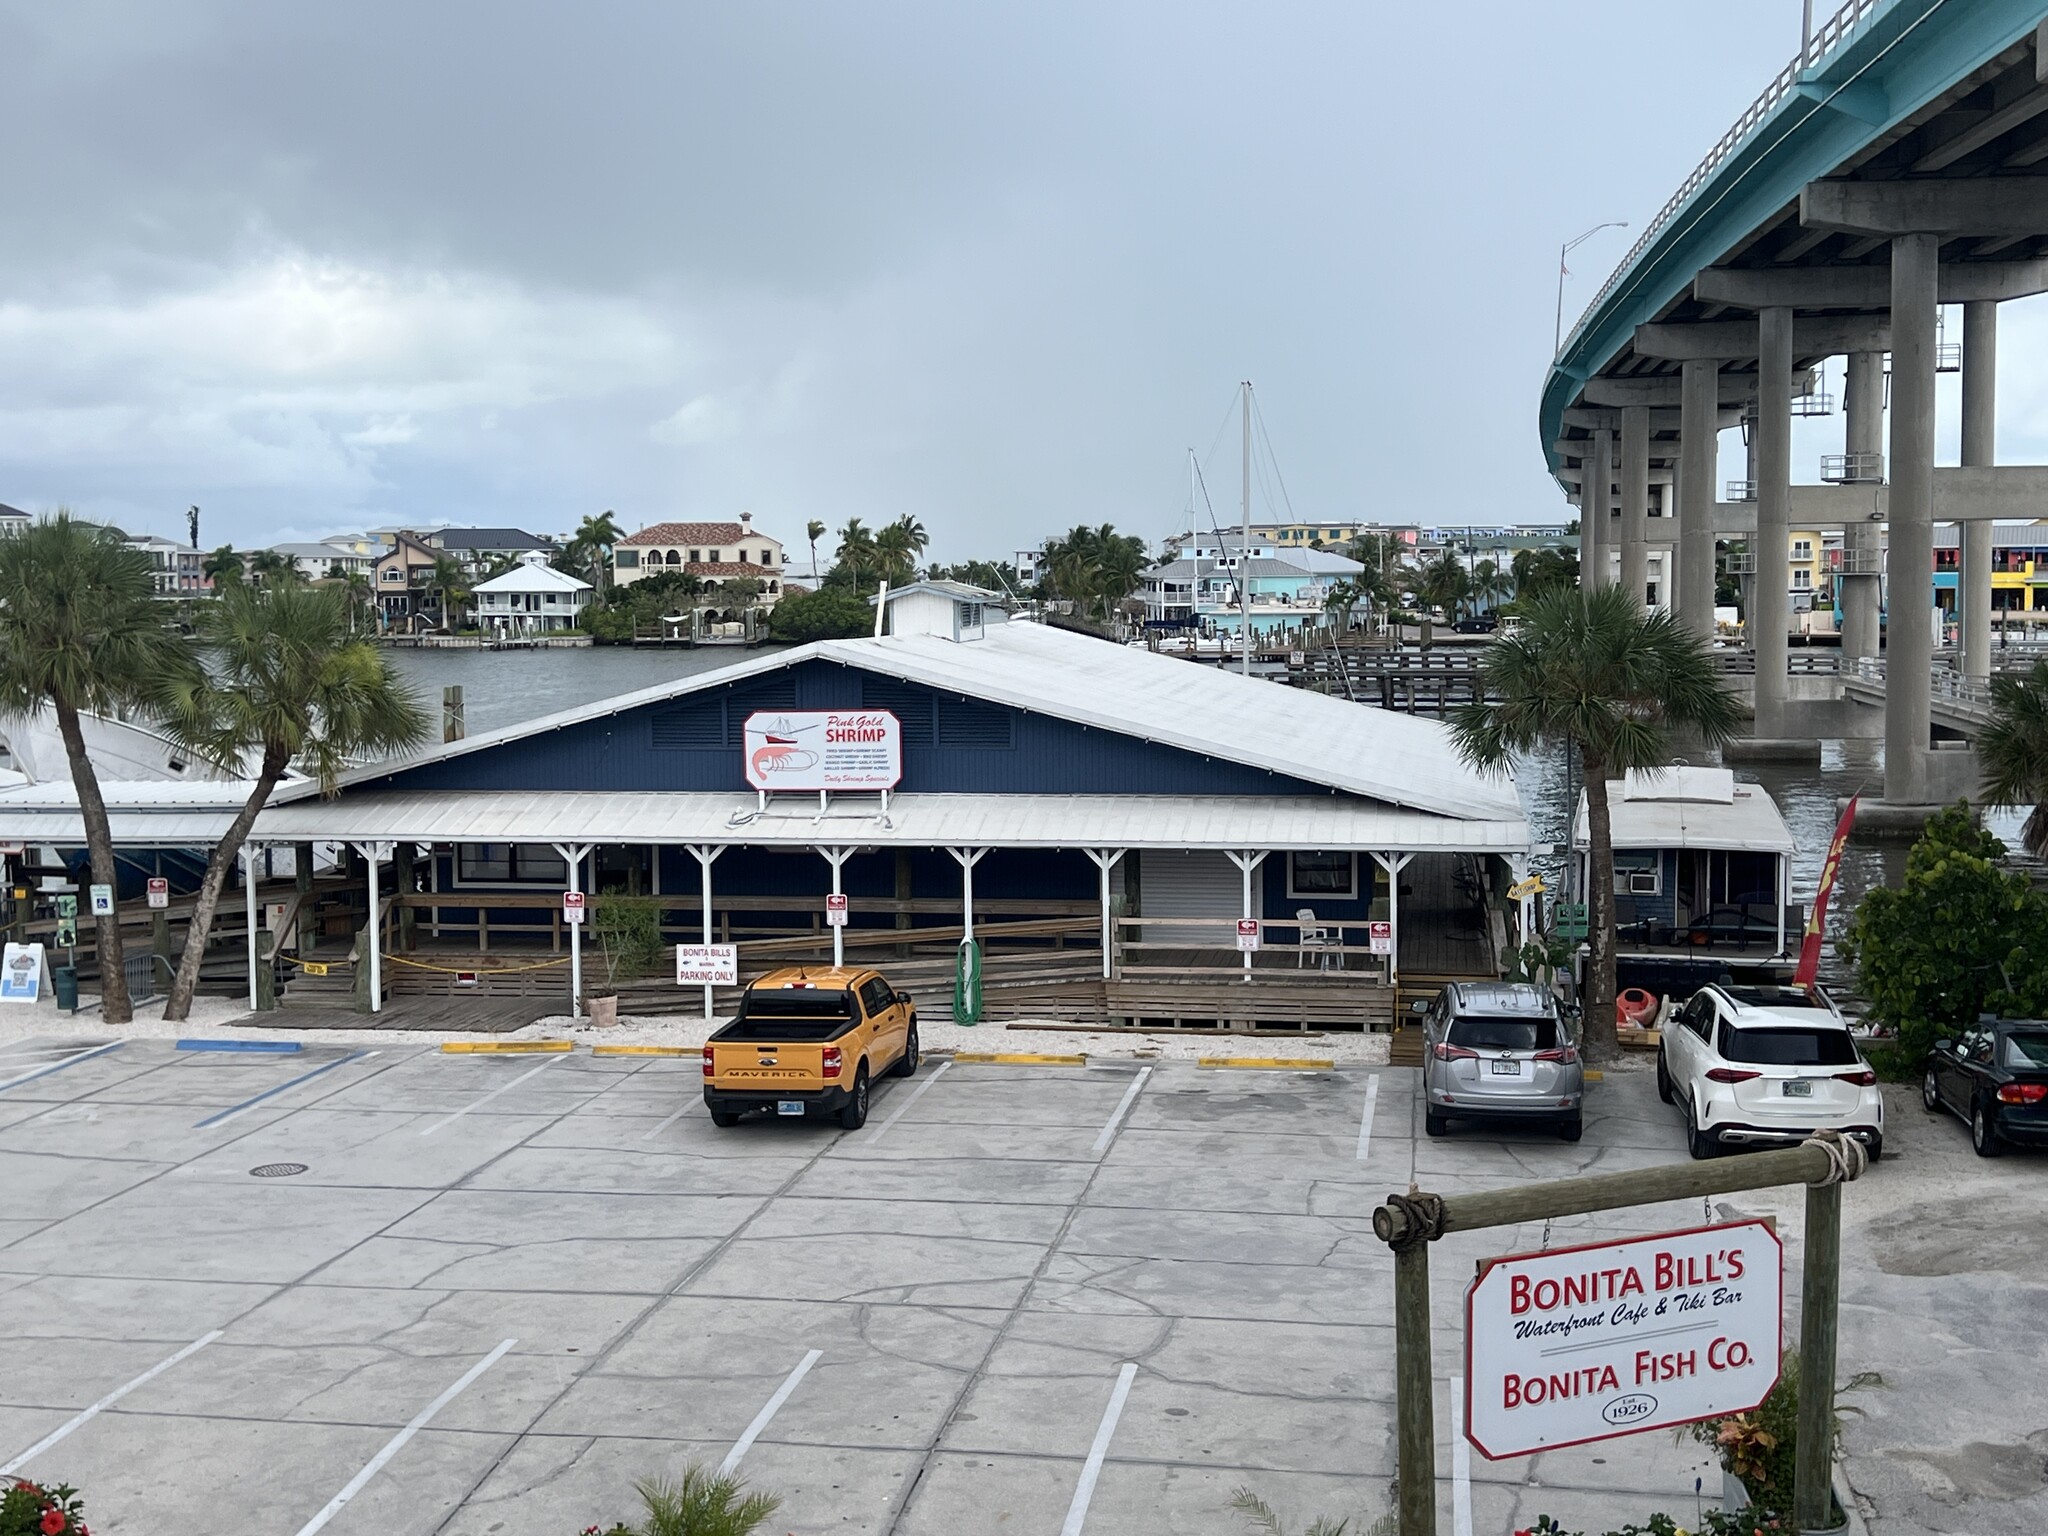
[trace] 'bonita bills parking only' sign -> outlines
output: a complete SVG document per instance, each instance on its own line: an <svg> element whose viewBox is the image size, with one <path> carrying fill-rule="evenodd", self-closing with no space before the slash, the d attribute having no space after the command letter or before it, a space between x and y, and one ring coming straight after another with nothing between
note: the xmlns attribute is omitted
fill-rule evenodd
<svg viewBox="0 0 2048 1536"><path fill-rule="evenodd" d="M1755 1410L1780 1374L1783 1282L1782 1247L1768 1223L1751 1220L1623 1241L1507 1257L1491 1261L1467 1291L1466 1434L1483 1455L1496 1459Z"/></svg>

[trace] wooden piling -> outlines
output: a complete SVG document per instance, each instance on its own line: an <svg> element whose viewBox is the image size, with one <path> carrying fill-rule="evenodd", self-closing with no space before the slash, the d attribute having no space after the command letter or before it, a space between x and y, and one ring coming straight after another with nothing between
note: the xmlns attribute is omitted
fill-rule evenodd
<svg viewBox="0 0 2048 1536"><path fill-rule="evenodd" d="M1418 1241L1395 1250L1396 1385L1399 1404L1398 1429L1398 1511L1400 1536L1435 1536L1436 1522L1433 1385L1432 1378L1428 1242Z"/></svg>
<svg viewBox="0 0 2048 1536"><path fill-rule="evenodd" d="M1830 1526L1832 1457L1835 1426L1834 1392L1838 1319L1841 1188L1840 1184L1809 1185L1806 1198L1793 1522L1800 1531L1822 1530Z"/></svg>

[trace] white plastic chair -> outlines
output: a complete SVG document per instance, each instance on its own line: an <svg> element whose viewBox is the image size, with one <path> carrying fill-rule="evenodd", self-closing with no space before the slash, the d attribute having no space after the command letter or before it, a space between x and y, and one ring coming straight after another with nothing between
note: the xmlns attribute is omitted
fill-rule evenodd
<svg viewBox="0 0 2048 1536"><path fill-rule="evenodd" d="M1341 950L1341 936L1319 923L1312 908L1297 909L1296 916L1299 927L1297 958L1297 970L1304 967L1307 954L1312 950L1320 951L1319 964L1321 969L1327 970L1330 954ZM1339 969L1343 969L1343 958L1340 951L1337 955Z"/></svg>

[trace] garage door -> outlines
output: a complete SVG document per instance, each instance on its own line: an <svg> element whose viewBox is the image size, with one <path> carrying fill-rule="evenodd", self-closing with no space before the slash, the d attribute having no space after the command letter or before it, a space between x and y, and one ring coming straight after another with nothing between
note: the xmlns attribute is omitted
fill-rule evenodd
<svg viewBox="0 0 2048 1536"><path fill-rule="evenodd" d="M1176 924L1152 919L1195 918L1236 921L1243 913L1242 871L1226 855L1216 852L1161 853L1148 850L1144 855L1142 889L1144 943L1235 950L1234 929L1215 922ZM1261 912L1263 863L1252 875L1252 912Z"/></svg>

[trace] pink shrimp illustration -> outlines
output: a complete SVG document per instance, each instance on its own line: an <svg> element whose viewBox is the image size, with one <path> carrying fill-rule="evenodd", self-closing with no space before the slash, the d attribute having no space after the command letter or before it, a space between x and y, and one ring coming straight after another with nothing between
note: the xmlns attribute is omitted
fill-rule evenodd
<svg viewBox="0 0 2048 1536"><path fill-rule="evenodd" d="M752 754L751 763L754 777L758 779L779 772L795 772L814 766L818 760L816 754L805 750L791 737L768 734L764 744Z"/></svg>

